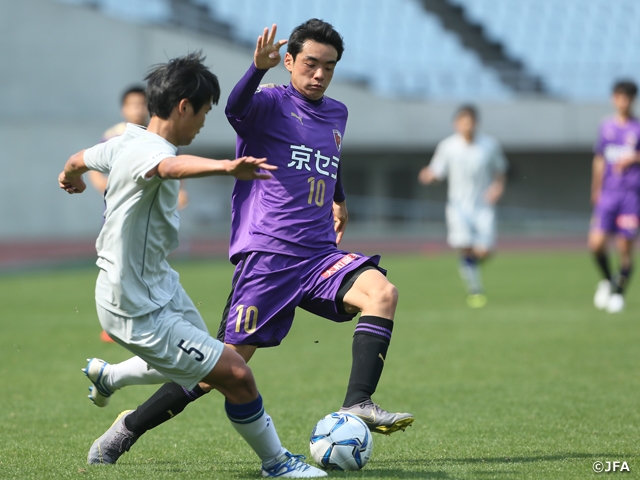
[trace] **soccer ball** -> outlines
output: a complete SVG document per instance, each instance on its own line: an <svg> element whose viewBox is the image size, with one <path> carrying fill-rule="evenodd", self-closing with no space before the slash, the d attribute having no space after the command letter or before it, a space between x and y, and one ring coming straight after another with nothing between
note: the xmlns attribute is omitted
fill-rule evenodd
<svg viewBox="0 0 640 480"><path fill-rule="evenodd" d="M358 470L364 467L371 457L373 446L373 440L367 425L359 418L350 414L334 412L321 419L313 429L310 439L310 452L313 459L323 468L339 470Z"/></svg>

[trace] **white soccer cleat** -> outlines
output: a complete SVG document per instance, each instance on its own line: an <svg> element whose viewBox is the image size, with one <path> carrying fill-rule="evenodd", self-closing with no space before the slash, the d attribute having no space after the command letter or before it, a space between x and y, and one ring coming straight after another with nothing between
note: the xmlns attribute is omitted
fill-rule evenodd
<svg viewBox="0 0 640 480"><path fill-rule="evenodd" d="M303 455L296 455L286 451L277 459L277 463L268 468L262 466L262 477L269 477L294 478L311 478L326 477L329 475L324 471L310 465L304 462L306 457Z"/></svg>
<svg viewBox="0 0 640 480"><path fill-rule="evenodd" d="M610 297L608 302L606 306L607 313L621 313L624 309L625 302L624 301L624 297L618 293L613 293Z"/></svg>
<svg viewBox="0 0 640 480"><path fill-rule="evenodd" d="M599 282L597 288L596 292L594 296L594 304L597 309L604 310L608 308L608 304L611 296L612 296L612 285L610 281L605 279Z"/></svg>
<svg viewBox="0 0 640 480"><path fill-rule="evenodd" d="M91 381L94 385L89 388L90 393L88 397L97 407L105 407L109 402L110 397L114 392L105 385L106 372L110 365L109 363L101 359L95 358L90 359L87 359L88 363L86 367L82 371Z"/></svg>
<svg viewBox="0 0 640 480"><path fill-rule="evenodd" d="M112 425L101 437L94 441L89 451L87 459L87 463L91 465L102 464L115 464L120 457L129 450L139 437L132 432L128 430L124 422L125 417L132 413L132 409L120 413Z"/></svg>

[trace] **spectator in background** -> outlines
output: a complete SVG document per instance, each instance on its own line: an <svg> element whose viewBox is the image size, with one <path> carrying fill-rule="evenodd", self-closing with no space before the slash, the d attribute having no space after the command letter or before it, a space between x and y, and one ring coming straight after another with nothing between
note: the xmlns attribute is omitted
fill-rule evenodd
<svg viewBox="0 0 640 480"><path fill-rule="evenodd" d="M465 105L458 109L454 121L456 133L441 141L437 147L431 163L420 171L418 179L422 184L427 185L446 178L448 182L448 200L446 211L449 244L460 251L460 273L466 285L468 293L467 304L473 308L483 307L487 301L482 284L479 266L490 254L495 244L495 205L502 195L505 187L507 161L498 142L493 138L477 132L478 115L475 106Z"/></svg>
<svg viewBox="0 0 640 480"><path fill-rule="evenodd" d="M600 125L593 162L591 196L594 207L589 236L589 247L594 256L602 278L598 285L594 299L595 307L612 313L618 313L624 310L624 293L632 271L633 261L633 245L638 233L640 213L640 121L633 116L632 109L637 92L637 85L631 81L619 81L614 85L612 99L615 115L604 120ZM619 273L613 277L610 267L607 244L611 238L615 238L619 259Z"/></svg>

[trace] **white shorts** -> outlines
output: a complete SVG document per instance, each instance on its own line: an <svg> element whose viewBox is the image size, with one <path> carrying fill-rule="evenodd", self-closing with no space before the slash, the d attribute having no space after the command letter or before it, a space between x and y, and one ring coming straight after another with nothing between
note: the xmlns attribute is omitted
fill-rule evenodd
<svg viewBox="0 0 640 480"><path fill-rule="evenodd" d="M208 329L199 312L182 287L178 286L176 293L170 302L163 307L148 314L138 317L122 317L97 305L98 316L103 329L119 344L141 358L149 365L171 380L191 390L213 369L220 357L225 345L209 335Z"/></svg>
<svg viewBox="0 0 640 480"><path fill-rule="evenodd" d="M446 216L448 231L448 242L451 247L456 248L481 248L485 250L491 250L495 243L495 208L488 206L471 208L467 208L456 205L447 205L446 210Z"/></svg>

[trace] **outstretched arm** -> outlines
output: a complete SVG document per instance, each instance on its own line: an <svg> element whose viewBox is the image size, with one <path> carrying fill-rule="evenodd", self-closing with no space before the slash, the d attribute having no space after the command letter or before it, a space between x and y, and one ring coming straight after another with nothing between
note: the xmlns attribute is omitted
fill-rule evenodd
<svg viewBox="0 0 640 480"><path fill-rule="evenodd" d="M83 150L69 157L62 172L58 175L59 186L69 194L82 193L86 188L86 184L81 176L89 170L84 161L84 150Z"/></svg>
<svg viewBox="0 0 640 480"><path fill-rule="evenodd" d="M418 180L421 184L426 185L433 183L439 179L434 173L430 166L425 166L420 171L418 176Z"/></svg>
<svg viewBox="0 0 640 480"><path fill-rule="evenodd" d="M279 49L288 42L285 39L274 43L277 28L274 23L271 30L265 28L262 35L258 37L254 54L254 62L242 78L230 93L225 111L228 116L234 117L242 119L248 112L255 92L268 69L275 67L281 60Z"/></svg>
<svg viewBox="0 0 640 480"><path fill-rule="evenodd" d="M260 172L260 170L270 171L277 170L276 166L268 164L266 158L243 157L233 160L215 160L189 155L181 155L165 158L153 169L148 172L146 178L156 175L164 179L180 179L219 175L231 175L240 180L264 180L272 177L268 172Z"/></svg>
<svg viewBox="0 0 640 480"><path fill-rule="evenodd" d="M487 202L491 205L495 205L501 197L503 195L506 182L506 175L503 173L496 174L492 183L490 184L485 193L485 198Z"/></svg>

